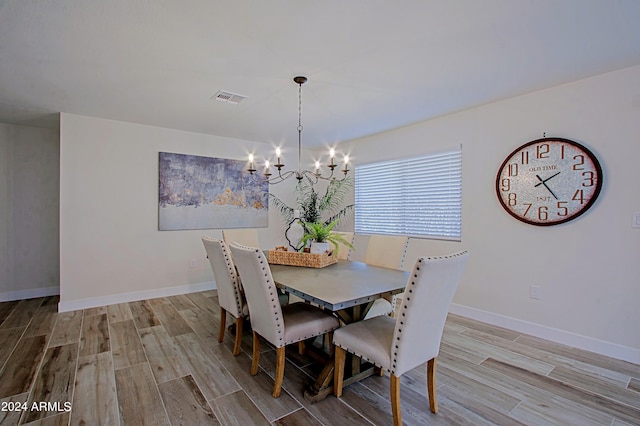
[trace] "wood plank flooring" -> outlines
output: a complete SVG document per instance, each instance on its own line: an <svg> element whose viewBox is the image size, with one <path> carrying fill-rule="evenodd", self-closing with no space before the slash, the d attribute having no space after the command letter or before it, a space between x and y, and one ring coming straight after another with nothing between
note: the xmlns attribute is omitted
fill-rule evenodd
<svg viewBox="0 0 640 426"><path fill-rule="evenodd" d="M204 292L107 306L66 313L56 313L58 297L52 297L0 303L0 425L279 425L392 425L388 377L371 377L345 388L341 400L331 396L313 405L303 398L304 388L323 366L309 358L297 354L297 347L289 350L282 395L278 400L271 397L275 367L275 352L265 341L258 376L250 376L251 335L246 331L240 356L232 357L233 338L229 333L222 344L217 343L219 312L215 290ZM402 376L402 415L406 425L640 425L640 366L539 339L450 314L445 327L437 373L439 412L436 416L428 411L425 365Z"/></svg>

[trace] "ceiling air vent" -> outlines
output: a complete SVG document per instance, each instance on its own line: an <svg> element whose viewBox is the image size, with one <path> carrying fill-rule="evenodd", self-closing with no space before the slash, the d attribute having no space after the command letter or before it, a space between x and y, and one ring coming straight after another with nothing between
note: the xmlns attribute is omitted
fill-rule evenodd
<svg viewBox="0 0 640 426"><path fill-rule="evenodd" d="M241 95L221 90L220 90L211 98L221 102L234 104L238 104L248 97Z"/></svg>

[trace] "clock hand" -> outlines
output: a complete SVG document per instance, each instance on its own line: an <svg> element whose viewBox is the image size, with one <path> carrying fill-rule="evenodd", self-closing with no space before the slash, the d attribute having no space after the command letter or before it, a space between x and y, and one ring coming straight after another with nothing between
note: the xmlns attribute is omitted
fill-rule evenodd
<svg viewBox="0 0 640 426"><path fill-rule="evenodd" d="M535 185L536 187L542 184L554 197L557 201L558 198L554 193L548 186L545 181L551 179L549 178L545 180L544 180L538 175L535 176L541 181L541 182ZM557 175L558 174L551 176L553 177Z"/></svg>
<svg viewBox="0 0 640 426"><path fill-rule="evenodd" d="M537 187L551 179L561 173L559 172L557 172L557 173L551 176L546 179L542 180L538 175L536 175L541 182L535 185Z"/></svg>

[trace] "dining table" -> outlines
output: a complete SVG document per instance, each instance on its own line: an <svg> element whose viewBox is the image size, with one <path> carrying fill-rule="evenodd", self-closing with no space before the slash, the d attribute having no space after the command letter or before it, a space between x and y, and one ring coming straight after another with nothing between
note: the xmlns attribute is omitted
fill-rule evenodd
<svg viewBox="0 0 640 426"><path fill-rule="evenodd" d="M279 289L332 312L345 324L363 320L376 299L383 298L389 299L404 290L410 273L406 271L386 268L355 261L339 260L338 262L322 268L270 264L273 279ZM305 398L312 402L320 401L333 391L332 383L334 370L334 361L332 357L327 363L313 385L305 391ZM374 374L375 370L374 366L362 363L359 357L353 356L350 365L349 377L345 377L344 386Z"/></svg>

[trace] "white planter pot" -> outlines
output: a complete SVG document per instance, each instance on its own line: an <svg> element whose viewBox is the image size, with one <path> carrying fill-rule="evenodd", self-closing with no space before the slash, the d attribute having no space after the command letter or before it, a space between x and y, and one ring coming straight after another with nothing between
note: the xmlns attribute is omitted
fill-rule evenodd
<svg viewBox="0 0 640 426"><path fill-rule="evenodd" d="M322 254L330 250L330 243L328 242L316 243L318 242L312 242L310 249L310 253L315 254Z"/></svg>

